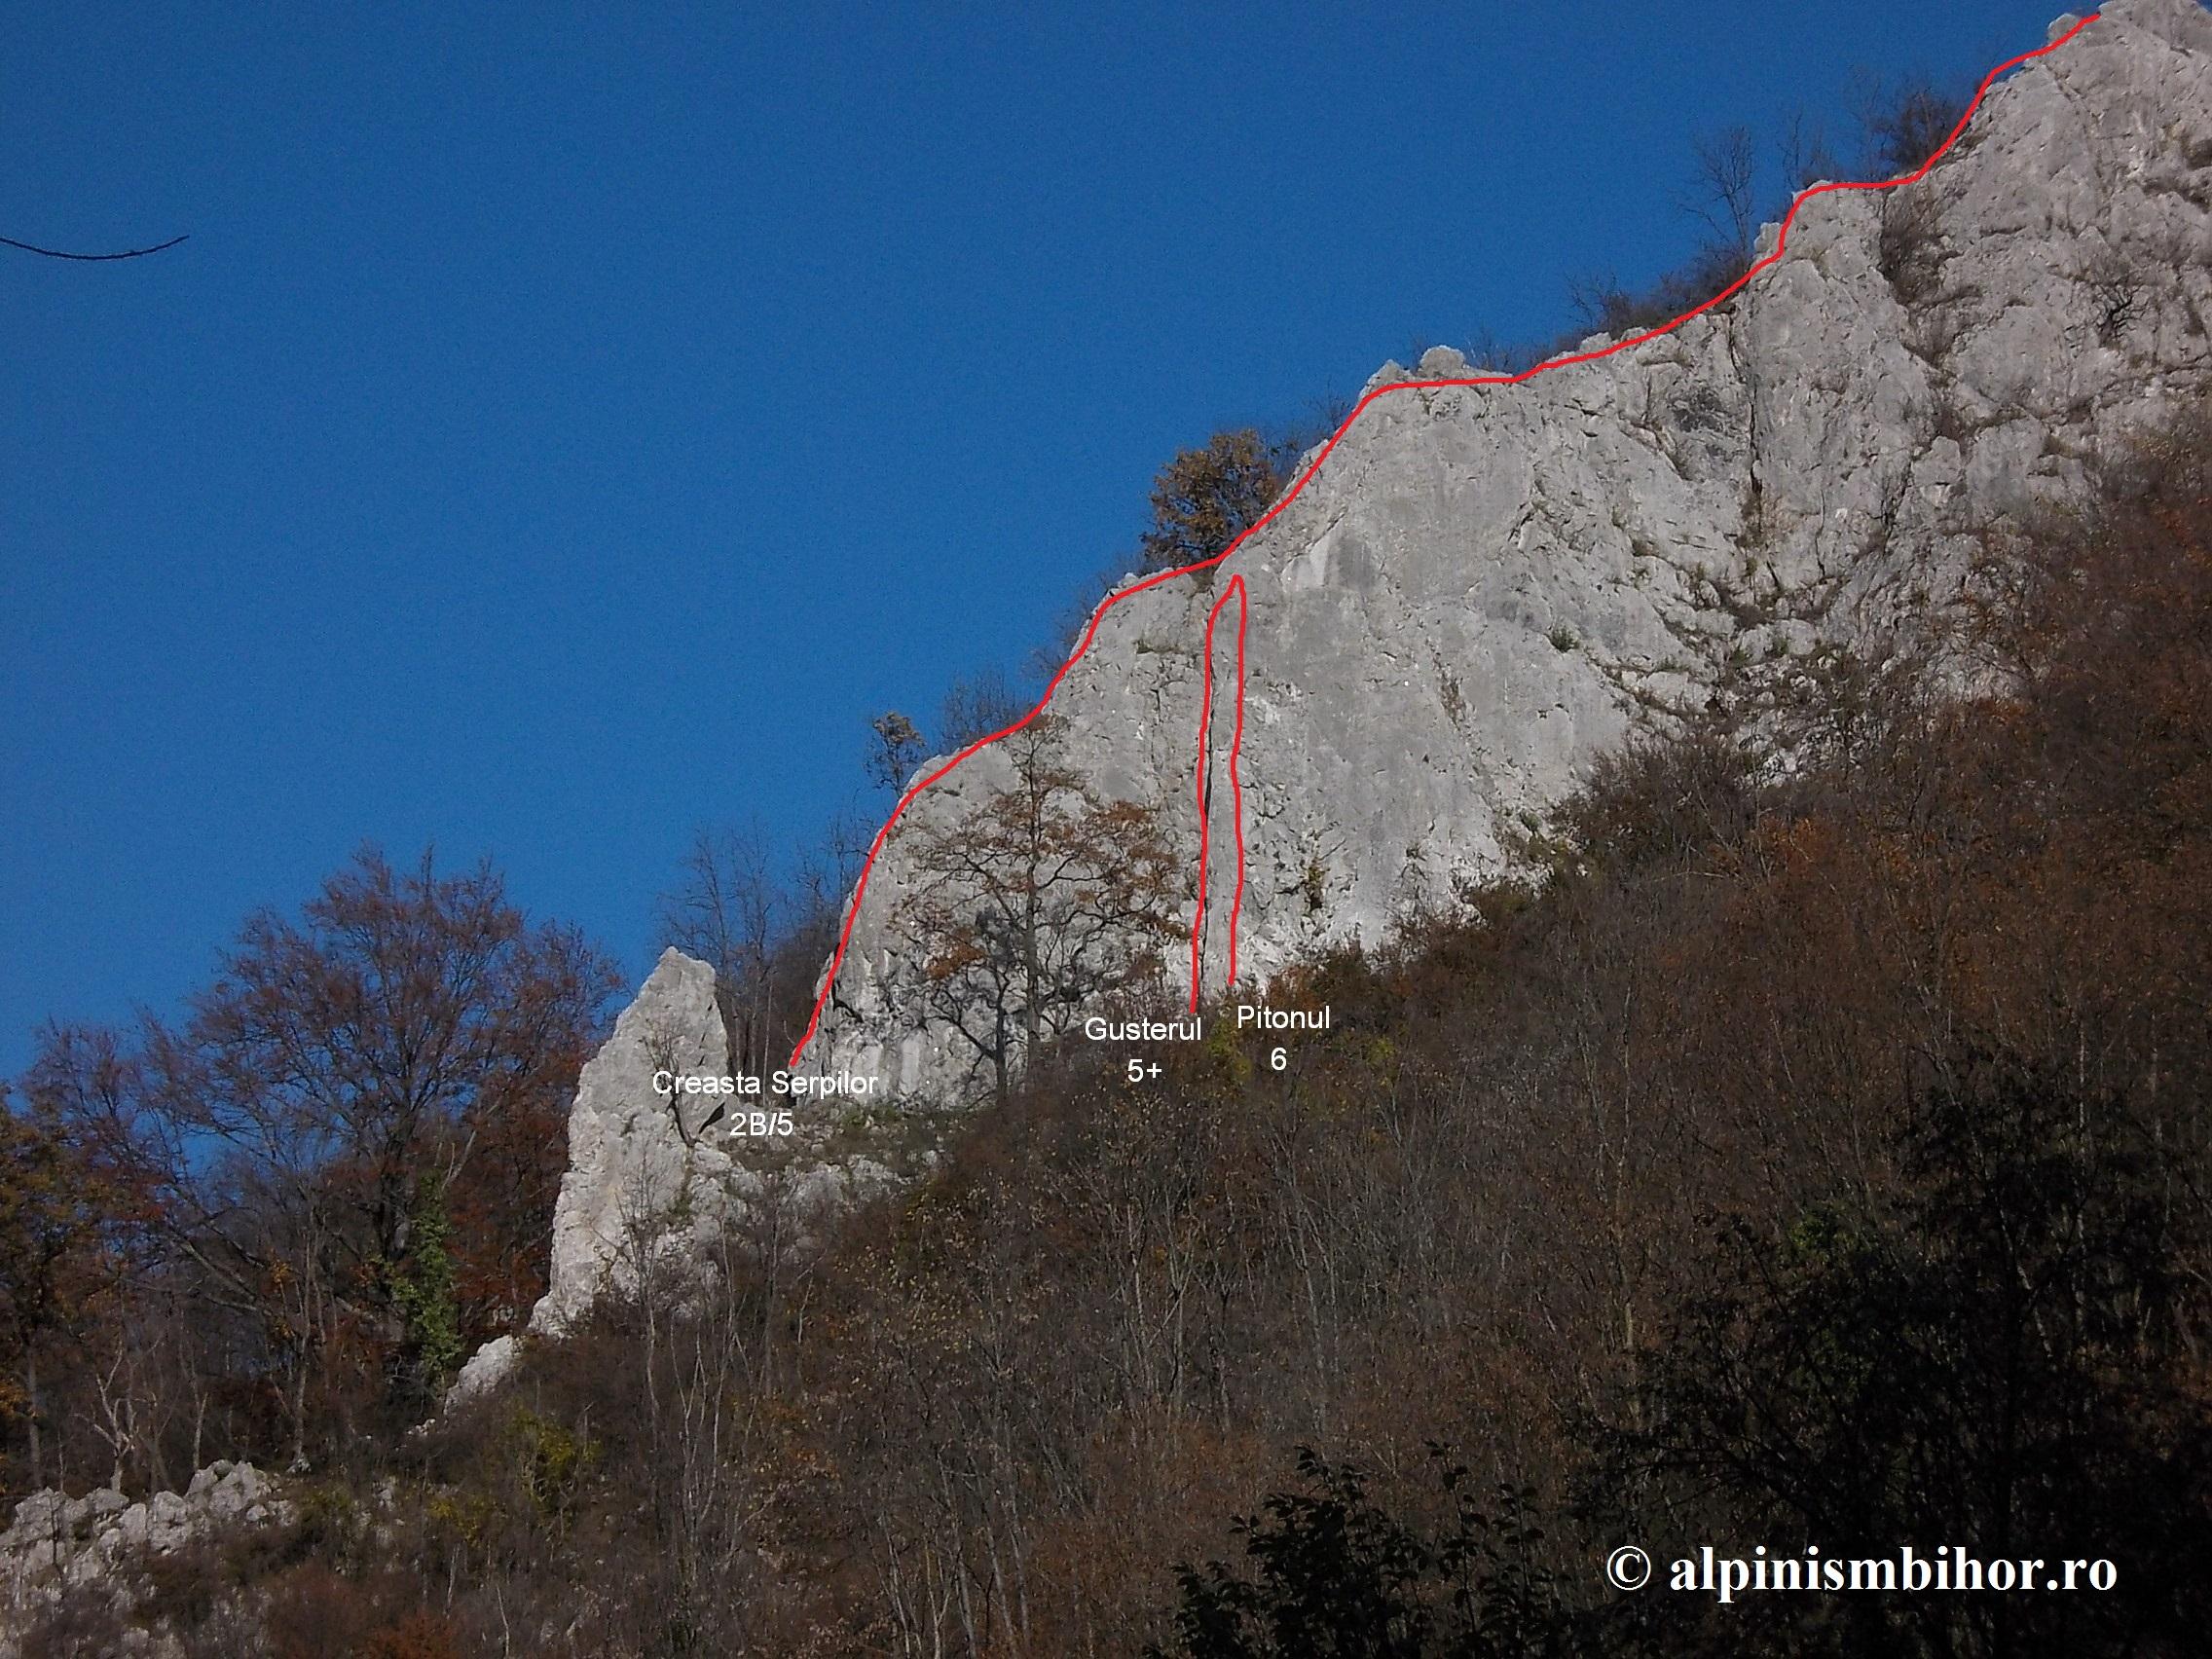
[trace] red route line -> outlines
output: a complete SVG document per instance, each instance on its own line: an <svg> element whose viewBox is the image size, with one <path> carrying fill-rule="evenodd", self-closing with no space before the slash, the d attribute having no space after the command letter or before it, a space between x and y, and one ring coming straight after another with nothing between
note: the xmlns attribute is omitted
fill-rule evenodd
<svg viewBox="0 0 2212 1659"><path fill-rule="evenodd" d="M1666 322L1598 350L1557 357L1513 374L1395 382L1367 391L1275 503L1219 555L1154 574L1109 596L1095 610L1081 641L1045 688L1036 706L1020 719L970 744L908 788L874 837L863 865L831 962L824 977L806 1031L792 1053L793 1070L816 1034L845 957L872 869L893 827L916 797L986 746L1024 728L1044 713L1062 681L1091 645L1102 618L1117 605L1161 583L1214 568L1230 558L1294 501L1368 407L1385 395L1410 391L1520 384L1542 373L1609 356L1669 333L1725 301L1784 256L1790 228L1804 204L1818 196L1835 192L1887 190L1920 181L1959 139L1992 85L2011 69L2059 49L2099 18L2092 12L2046 45L2001 62L1983 77L1964 113L1939 147L1914 171L1889 180L1824 182L1797 193L1782 222L1775 250L1707 301ZM1236 920L1244 883L1241 801L1235 768L1242 722L1243 640L1246 616L1241 576L1237 577L1209 615L1207 696L1210 704L1210 644L1213 622L1232 592L1239 598L1237 723L1232 749L1231 776L1236 815L1238 868L1231 925L1232 979ZM1204 921L1202 897L1194 924L1194 1009L1198 1006L1198 933ZM1203 890L1205 821L1201 812L1200 894Z"/></svg>
<svg viewBox="0 0 2212 1659"><path fill-rule="evenodd" d="M1238 767L1244 713L1245 643L1248 614L1247 591L1242 573L1234 575L1209 614L1204 632L1202 699L1198 731L1196 791L1199 830L1196 912L1191 937L1192 975L1191 1013L1198 1012L1201 986L1200 949L1205 912L1209 832L1209 801L1206 784L1206 761L1212 713L1213 638L1216 622L1233 597L1237 603L1235 712L1229 764L1236 852L1236 878L1229 919L1227 980L1235 983L1237 931L1245 872L1240 779Z"/></svg>

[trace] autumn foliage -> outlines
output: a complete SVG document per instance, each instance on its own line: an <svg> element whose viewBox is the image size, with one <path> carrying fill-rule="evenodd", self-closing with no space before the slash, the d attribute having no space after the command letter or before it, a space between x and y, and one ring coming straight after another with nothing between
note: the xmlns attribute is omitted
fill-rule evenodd
<svg viewBox="0 0 2212 1659"><path fill-rule="evenodd" d="M518 1629L546 1653L1396 1654L2191 1654L2212 1615L2212 1390L2204 1358L2212 1251L2212 437L2186 422L2149 441L2065 510L1991 528L1940 650L1863 664L1757 726L1671 732L1611 758L1531 852L1544 866L1387 945L1305 967L1273 998L1336 1011L1279 1072L1234 1035L1164 1050L1165 1077L1143 1085L1039 1026L1051 1061L949 1134L931 1179L879 1202L731 1240L707 1288L655 1276L530 1361L514 1390L413 1442L386 1440L357 1480L394 1479L389 1521L348 1569L415 1586L423 1651L502 1652ZM2119 1584L2097 1595L1771 1597L1723 1608L1701 1595L1609 1591L1598 1564L1629 1537L1666 1564L1701 1546L2111 1558ZM284 1349L244 1322L221 1388L267 1388ZM348 1161L330 1209L368 1251L376 1164ZM258 1580L271 1609L330 1589L298 1576ZM125 1047L107 1084L132 1099L144 1055ZM281 1415L229 1431L284 1444ZM91 1390L55 1398L48 1419L94 1407ZM352 1286L344 1306L374 1328L375 1298ZM45 1214L32 1184L0 1216Z"/></svg>
<svg viewBox="0 0 2212 1659"><path fill-rule="evenodd" d="M519 1321L542 1290L552 1199L564 1162L565 1106L613 980L607 961L570 930L527 923L489 867L447 876L429 861L396 869L372 849L326 882L295 920L268 911L250 918L181 1026L147 1018L133 1031L54 1025L24 1082L29 1114L7 1119L11 1155L0 1212L25 1218L9 1250L12 1282L66 1286L128 1275L103 1317L79 1332L70 1356L99 1406L72 1412L65 1379L22 1406L26 1449L42 1421L91 1421L121 1481L172 1480L217 1454L312 1464L350 1456L364 1435L419 1418L466 1347ZM18 1374L29 1377L50 1330L69 1329L86 1292L57 1287L18 1321Z"/></svg>
<svg viewBox="0 0 2212 1659"><path fill-rule="evenodd" d="M1139 540L1147 571L1171 569L1207 560L1226 551L1242 533L1258 522L1288 485L1291 456L1267 441L1253 428L1216 432L1204 445L1181 451L1159 471L1151 494L1151 523Z"/></svg>

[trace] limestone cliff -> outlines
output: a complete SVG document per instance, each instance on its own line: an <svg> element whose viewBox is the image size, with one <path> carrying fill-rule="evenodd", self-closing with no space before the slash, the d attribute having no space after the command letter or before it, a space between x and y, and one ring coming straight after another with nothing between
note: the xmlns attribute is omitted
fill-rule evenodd
<svg viewBox="0 0 2212 1659"><path fill-rule="evenodd" d="M1449 905L1462 884L1493 879L1594 761L1641 726L1718 704L1751 717L1799 676L1928 623L1954 596L1975 529L2078 481L2086 461L2203 385L2212 353L2212 18L2191 0L2119 0L2082 32L1994 87L1962 138L1923 181L1894 190L1824 193L1798 211L1781 258L1724 305L1647 344L1511 386L1403 390L1373 401L1288 508L1208 576L1177 578L1111 607L1053 700L1069 759L1100 793L1160 807L1188 867L1196 868L1195 767L1205 616L1235 571L1250 599L1243 780L1248 861L1239 969L1258 979L1337 941L1379 939L1414 906ZM651 1089L653 1069L726 1070L711 973L671 951L581 1078L555 1229L552 1284L532 1327L557 1333L611 1280L633 1280L663 1252L711 1248L781 1209L891 1174L837 1140L849 1112L800 1110L797 1135L764 1162ZM904 1102L958 1104L979 1092L974 1054L922 1010L923 948L900 919L923 876L915 849L960 826L1010 780L1011 761L993 748L919 795L878 861L806 1068L879 1075ZM1203 938L1206 991L1223 989L1231 864L1214 864ZM1234 713L1232 650L1212 662L1216 782ZM1436 350L1412 372L1387 364L1374 384L1473 373L1456 352ZM512 1359L511 1338L472 1362L463 1386L488 1382ZM1212 845L1233 846L1229 790L1213 789Z"/></svg>
<svg viewBox="0 0 2212 1659"><path fill-rule="evenodd" d="M1242 777L1249 859L1238 970L1258 979L1334 941L1378 939L1414 905L1449 904L1460 884L1497 876L1515 840L1640 724L1716 701L1751 703L1810 664L1923 621L1954 593L1972 528L2078 479L2084 461L2202 381L2212 347L2212 18L2190 0L2120 0L2074 38L1995 85L1964 135L1925 180L1891 191L1821 194L1798 212L1782 258L1730 301L1658 340L1509 387L1406 390L1373 402L1289 507L1210 574L1175 580L1113 606L1054 698L1072 762L1107 793L1161 807L1195 866L1193 784L1206 613L1232 571L1246 577L1251 605ZM917 945L899 922L921 840L1006 786L1007 761L985 751L915 800L879 859L808 1064L880 1072L900 1090L951 1099L974 1091L973 1056L921 1012ZM1203 983L1222 991L1230 866L1217 854L1209 886ZM1213 756L1228 751L1234 652L1215 650ZM1411 372L1388 364L1376 383L1481 373L1438 350ZM1229 790L1213 789L1212 845L1230 847Z"/></svg>
<svg viewBox="0 0 2212 1659"><path fill-rule="evenodd" d="M530 1334L558 1337L610 1286L630 1289L658 1269L677 1272L769 1227L795 1222L854 1185L888 1179L891 1171L868 1158L829 1159L818 1121L788 1150L751 1161L739 1161L716 1096L684 1095L667 1087L668 1078L729 1073L728 1048L711 967L669 948L596 1055L582 1068L568 1125L569 1163L555 1206L548 1291L532 1311ZM494 1340L469 1360L455 1384L454 1398L465 1399L504 1379L517 1359L517 1336Z"/></svg>

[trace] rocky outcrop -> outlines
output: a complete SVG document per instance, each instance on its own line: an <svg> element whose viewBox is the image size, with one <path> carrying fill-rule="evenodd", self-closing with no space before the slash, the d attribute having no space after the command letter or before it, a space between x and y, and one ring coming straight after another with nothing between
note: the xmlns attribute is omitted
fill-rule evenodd
<svg viewBox="0 0 2212 1659"><path fill-rule="evenodd" d="M531 1313L530 1334L558 1335L609 1286L633 1283L659 1253L707 1242L684 1235L711 1225L722 1207L698 1200L734 1173L727 1155L699 1139L704 1116L698 1097L664 1096L654 1088L655 1072L710 1074L727 1071L728 1047L711 968L671 948L660 960L595 1056L582 1068L568 1123L569 1164L556 1201L548 1289ZM520 1338L504 1335L478 1351L463 1367L449 1397L459 1401L490 1388L509 1373L520 1356Z"/></svg>
<svg viewBox="0 0 2212 1659"><path fill-rule="evenodd" d="M533 1312L533 1329L556 1333L590 1305L610 1277L634 1279L645 1265L645 1251L668 1247L684 1223L705 1225L699 1191L732 1174L728 1158L701 1136L705 1105L698 1096L663 1096L654 1088L654 1073L708 1074L727 1071L728 1047L711 968L670 949L662 958L599 1052L582 1071L569 1121L570 1162L557 1200L548 1292Z"/></svg>
<svg viewBox="0 0 2212 1659"><path fill-rule="evenodd" d="M1974 528L2076 482L2086 461L2204 382L2212 303L2212 19L2191 0L2118 0L2081 34L1994 87L1962 140L1926 180L1889 192L1828 192L1803 206L1781 260L1735 298L1660 339L1516 386L1405 390L1376 400L1288 508L1213 574L1175 580L1114 606L1055 696L1069 761L1107 793L1160 807L1195 869L1198 830L1190 801L1202 684L1212 675L1216 769L1233 716L1233 652L1199 653L1206 615L1231 571L1244 575L1251 602L1242 780L1249 865L1237 966L1255 979L1339 941L1378 940L1408 913L1496 876L1595 759L1641 726L1716 705L1751 714L1794 676L1925 623L1954 595ZM925 793L888 837L808 1064L880 1073L901 1091L955 1099L975 1093L974 1054L924 1014L921 947L901 920L920 879L914 851L1007 785L1006 757L987 751ZM1209 994L1223 990L1229 871L1217 862L1209 885L1202 972ZM1376 383L1481 372L1442 350L1411 371L1386 365ZM1231 846L1230 791L1213 789L1211 845Z"/></svg>
<svg viewBox="0 0 2212 1659"><path fill-rule="evenodd" d="M249 1464L220 1460L197 1472L184 1493L161 1492L135 1503L112 1489L98 1489L72 1499L56 1488L36 1492L17 1504L11 1526L0 1532L0 1657L12 1652L6 1633L69 1591L108 1586L119 1599L127 1598L126 1575L149 1558L168 1556L242 1529L282 1526L294 1519L294 1505L283 1495L281 1483Z"/></svg>
<svg viewBox="0 0 2212 1659"><path fill-rule="evenodd" d="M555 1208L548 1291L533 1310L526 1336L557 1337L608 1291L634 1288L645 1274L666 1266L679 1273L727 1248L743 1249L754 1233L803 1218L853 1189L889 1181L892 1170L868 1157L832 1157L823 1114L809 1113L784 1145L760 1141L757 1158L727 1133L727 1099L670 1090L666 1079L726 1074L732 1068L712 968L670 948L662 956L602 1048L581 1071L568 1124L569 1161ZM464 1366L448 1399L464 1400L497 1385L518 1363L524 1337L509 1335L485 1346Z"/></svg>

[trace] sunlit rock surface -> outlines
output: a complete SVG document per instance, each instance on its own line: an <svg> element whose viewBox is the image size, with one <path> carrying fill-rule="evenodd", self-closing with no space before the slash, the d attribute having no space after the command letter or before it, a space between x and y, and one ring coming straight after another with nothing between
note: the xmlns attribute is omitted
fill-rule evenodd
<svg viewBox="0 0 2212 1659"><path fill-rule="evenodd" d="M867 1157L827 1157L822 1113L806 1113L805 1131L780 1159L741 1161L716 1109L741 1105L713 1096L660 1091L656 1075L717 1077L732 1070L712 968L672 948L666 951L599 1051L582 1069L568 1124L569 1162L555 1207L548 1291L532 1311L529 1335L558 1337L608 1291L629 1291L655 1267L684 1268L727 1252L745 1252L763 1228L801 1226L823 1204L891 1178L891 1170ZM504 1335L479 1350L463 1367L448 1399L458 1403L489 1389L509 1375L520 1356L522 1338ZM790 1103L766 1098L741 1104L778 1109Z"/></svg>
<svg viewBox="0 0 2212 1659"><path fill-rule="evenodd" d="M1660 339L1516 386L1393 392L1371 405L1294 502L1215 573L1169 582L1113 607L1054 699L1074 759L1104 792L1161 807L1196 866L1194 788L1205 617L1233 571L1246 577L1251 605L1243 777L1249 865L1237 968L1260 978L1328 944L1380 939L1415 907L1449 905L1461 885L1494 878L1596 758L1642 725L1716 702L1749 713L1839 650L1864 652L1893 628L1920 628L1955 594L1972 529L2079 479L2085 462L2203 381L2212 300L2212 18L2189 0L2120 0L2079 36L1993 88L1961 141L1920 184L1815 197L1797 213L1784 257L1731 301ZM1006 762L986 752L918 798L878 861L809 1064L879 1071L902 1092L953 1100L977 1091L972 1053L920 1014L918 943L899 924L918 832L956 822L1007 780ZM1230 791L1215 787L1203 976L1209 995L1225 989ZM1234 651L1216 647L1213 744L1217 786L1233 715ZM1438 350L1413 371L1387 364L1373 384L1482 372Z"/></svg>
<svg viewBox="0 0 2212 1659"><path fill-rule="evenodd" d="M1195 772L1205 620L1232 571L1244 575L1251 605L1242 771L1248 861L1238 968L1249 980L1341 941L1380 940L1407 915L1499 875L1596 759L1638 730L1714 705L1755 720L1803 676L1926 631L1955 596L1975 530L2076 483L2093 459L2204 385L2212 345L2212 18L2190 0L2118 0L2087 30L1995 87L1964 136L1925 181L1889 191L1827 192L1799 210L1783 257L1735 298L1663 337L1521 385L1396 391L1374 402L1289 507L1214 573L1168 582L1111 608L1054 699L1070 757L1101 793L1159 806L1196 873ZM579 1083L554 1233L551 1284L531 1330L554 1334L656 1258L737 1246L765 1220L895 1176L838 1142L835 1111L811 1109L780 1169L734 1162L692 1100L678 1111L649 1087L654 1069L728 1069L710 970L670 951ZM920 1014L921 944L899 926L919 834L957 825L1010 779L1009 761L987 750L921 795L878 860L821 1029L800 1068L880 1075L900 1101L958 1106L987 1089L965 1045ZM1224 989L1234 831L1223 766L1234 714L1234 649L1214 657L1212 847L1202 970L1209 995ZM1482 372L1442 349L1412 370L1386 364L1373 385ZM463 1394L498 1381L519 1350L503 1337L463 1372Z"/></svg>
<svg viewBox="0 0 2212 1659"><path fill-rule="evenodd" d="M126 1573L155 1560L252 1530L289 1524L297 1509L279 1481L247 1463L220 1460L195 1473L185 1492L161 1492L135 1502L111 1488L96 1489L73 1498L55 1488L37 1491L16 1504L10 1525L0 1531L0 1659L11 1659L18 1651L14 1639L32 1614L73 1590L113 1594L120 1607L128 1604ZM139 1630L137 1651L158 1655L181 1650L169 1636Z"/></svg>

